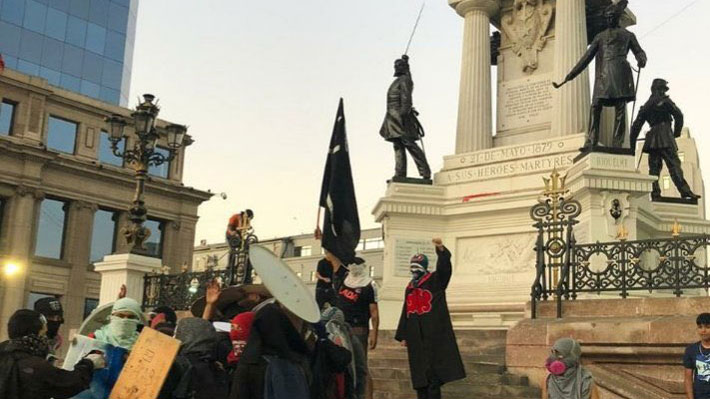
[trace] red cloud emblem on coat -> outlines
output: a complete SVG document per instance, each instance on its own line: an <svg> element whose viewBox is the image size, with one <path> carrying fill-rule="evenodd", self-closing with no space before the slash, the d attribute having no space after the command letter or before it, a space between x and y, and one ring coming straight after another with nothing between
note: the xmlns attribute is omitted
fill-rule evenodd
<svg viewBox="0 0 710 399"><path fill-rule="evenodd" d="M428 290L419 288L415 288L407 295L407 299L406 303L407 309L407 316L414 313L421 316L422 315L428 313L432 310L432 293Z"/></svg>

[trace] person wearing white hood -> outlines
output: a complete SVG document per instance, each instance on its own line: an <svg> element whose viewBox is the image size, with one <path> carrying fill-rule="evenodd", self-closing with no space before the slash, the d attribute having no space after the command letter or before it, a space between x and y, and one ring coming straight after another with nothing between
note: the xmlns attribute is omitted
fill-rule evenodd
<svg viewBox="0 0 710 399"><path fill-rule="evenodd" d="M342 310L345 316L345 320L352 328L353 332L364 348L366 353L368 349L372 350L376 349L379 326L379 316L377 286L369 275L367 266L363 258L355 257L353 263L347 266L347 273L341 284L335 287L337 293L336 306ZM373 325L370 330L370 321Z"/></svg>

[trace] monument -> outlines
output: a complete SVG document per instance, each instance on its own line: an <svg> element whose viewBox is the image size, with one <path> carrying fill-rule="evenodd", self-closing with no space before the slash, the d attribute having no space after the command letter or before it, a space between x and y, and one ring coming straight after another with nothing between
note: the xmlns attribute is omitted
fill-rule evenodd
<svg viewBox="0 0 710 399"><path fill-rule="evenodd" d="M463 18L464 30L455 153L444 158L443 168L434 174L432 186L390 182L385 193L373 210L376 220L382 224L385 240L385 267L380 295L381 329L392 329L397 326L385 324L397 318L402 306L401 290L409 280L407 259L413 254L428 251L430 236L442 237L445 245L451 249L454 272L447 296L455 328L505 329L522 319L535 273L535 235L529 212L543 190L543 176L548 176L555 170L566 177L567 188L582 207L575 233L579 243L614 240L621 230L629 240L667 236L677 220L688 234L710 232L703 205L651 201L652 185L660 179L638 168L635 155L588 152L575 160L584 144L592 105L588 71L582 70L578 77L556 90L551 83L562 81L583 56L598 34L608 27L604 14L612 0L448 0L449 5ZM682 166L693 165L688 182L693 192L703 194L703 185L692 140L685 132L677 143L687 154ZM615 110L601 115L599 142L607 146L613 145ZM492 121L492 56L495 52L497 73L496 121ZM635 24L635 15L625 8L619 17L621 28ZM491 51L490 26L500 30L500 46ZM668 196L673 195L673 187L662 185ZM623 130L628 131L628 121L623 120Z"/></svg>

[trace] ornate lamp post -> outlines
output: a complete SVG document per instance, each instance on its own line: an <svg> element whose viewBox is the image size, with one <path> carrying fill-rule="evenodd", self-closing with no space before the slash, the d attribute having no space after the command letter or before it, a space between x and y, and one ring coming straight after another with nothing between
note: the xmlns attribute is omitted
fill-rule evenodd
<svg viewBox="0 0 710 399"><path fill-rule="evenodd" d="M122 233L131 248L130 253L145 254L144 242L150 237L151 231L143 225L147 217L147 209L145 205L144 196L145 181L149 166L159 166L174 159L178 151L185 143L187 127L183 125L171 124L166 127L169 154L166 156L156 150L156 142L160 136L156 130L155 125L160 109L154 102L155 96L145 93L143 103L139 104L131 115L137 139L132 149L121 152L119 148L119 144L125 136L124 131L127 121L120 115L113 115L105 120L109 126L109 138L114 155L123 159L133 167L135 171L136 189L133 201L128 210L131 225L123 228Z"/></svg>

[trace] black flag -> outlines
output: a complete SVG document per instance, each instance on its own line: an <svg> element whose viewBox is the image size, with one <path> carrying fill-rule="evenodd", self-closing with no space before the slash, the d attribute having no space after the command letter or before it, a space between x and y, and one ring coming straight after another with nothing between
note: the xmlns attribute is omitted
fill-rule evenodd
<svg viewBox="0 0 710 399"><path fill-rule="evenodd" d="M343 101L341 97L332 134L324 173L319 205L325 208L324 223L322 233L322 247L335 255L346 265L352 263L355 256L355 251L360 239L360 226L346 135Z"/></svg>

